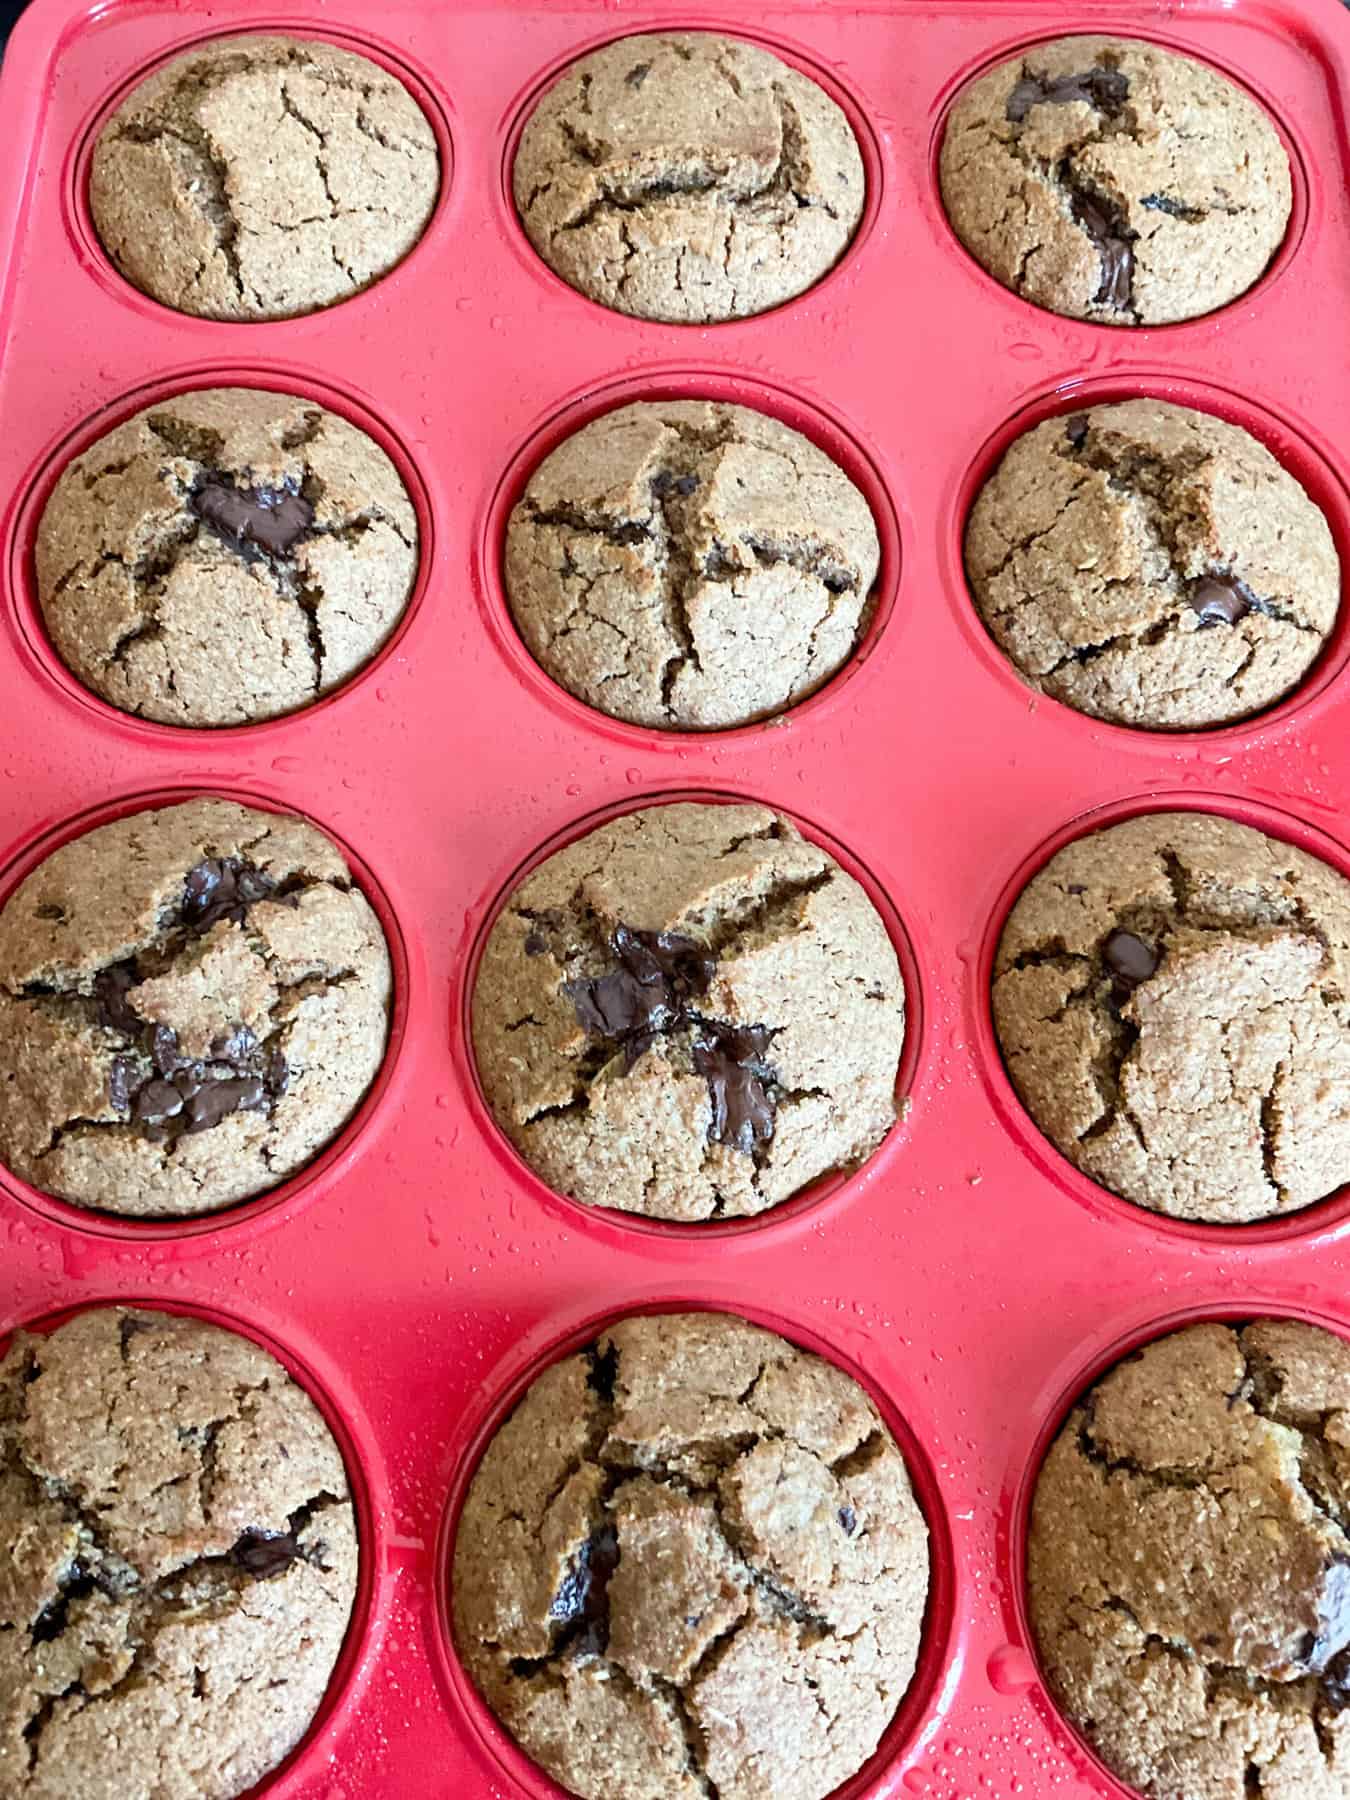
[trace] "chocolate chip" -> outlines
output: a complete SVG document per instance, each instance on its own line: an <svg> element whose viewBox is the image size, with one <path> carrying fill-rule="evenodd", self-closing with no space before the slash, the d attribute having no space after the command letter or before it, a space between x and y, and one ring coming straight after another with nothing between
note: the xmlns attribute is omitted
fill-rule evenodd
<svg viewBox="0 0 1350 1800"><path fill-rule="evenodd" d="M707 1079L713 1115L710 1131L711 1140L730 1145L745 1154L752 1154L756 1142L767 1142L774 1133L775 1107L765 1085L773 1078L763 1059L771 1037L765 1027L727 1027L704 1022L692 1052L695 1069Z"/></svg>
<svg viewBox="0 0 1350 1800"><path fill-rule="evenodd" d="M1134 261L1133 244L1125 234L1123 218L1111 202L1078 190L1073 196L1071 209L1074 217L1090 238L1100 258L1100 282L1094 297L1096 303L1123 309L1129 306L1132 296Z"/></svg>
<svg viewBox="0 0 1350 1800"><path fill-rule="evenodd" d="M134 960L114 965L100 972L93 982L97 1021L103 1026L130 1035L139 1033L145 1022L127 1005L127 994L139 982Z"/></svg>
<svg viewBox="0 0 1350 1800"><path fill-rule="evenodd" d="M138 1122L145 1124L162 1125L183 1111L183 1097L176 1086L164 1080L150 1080L136 1094L134 1115Z"/></svg>
<svg viewBox="0 0 1350 1800"><path fill-rule="evenodd" d="M1321 1673L1320 1698L1338 1712L1350 1707L1350 1650L1344 1650L1332 1659Z"/></svg>
<svg viewBox="0 0 1350 1800"><path fill-rule="evenodd" d="M257 1037L247 1025L239 1024L228 1033L214 1038L210 1046L211 1059L226 1062L237 1063L250 1055L257 1047Z"/></svg>
<svg viewBox="0 0 1350 1800"><path fill-rule="evenodd" d="M1160 959L1156 950L1134 933L1118 928L1110 934L1103 945L1103 958L1118 986L1129 992L1155 973Z"/></svg>
<svg viewBox="0 0 1350 1800"><path fill-rule="evenodd" d="M625 77L625 84L635 88L640 88L650 71L650 64L643 63L634 66Z"/></svg>
<svg viewBox="0 0 1350 1800"><path fill-rule="evenodd" d="M1118 112L1129 94L1129 79L1122 71L1096 65L1086 71L1052 78L1025 75L1013 87L1005 107L1005 117L1012 122L1023 122L1033 106L1040 104L1065 104L1082 101L1109 117Z"/></svg>
<svg viewBox="0 0 1350 1800"><path fill-rule="evenodd" d="M582 1027L591 1034L620 1041L646 1036L646 1049L654 1032L676 1028L687 1001L706 992L717 962L693 940L676 933L635 931L620 923L614 931L610 943L621 967L599 977L573 980L562 984Z"/></svg>
<svg viewBox="0 0 1350 1800"><path fill-rule="evenodd" d="M267 1097L264 1083L255 1076L205 1080L199 1085L194 1084L183 1097L187 1134L194 1134L213 1127L235 1112L262 1109Z"/></svg>
<svg viewBox="0 0 1350 1800"><path fill-rule="evenodd" d="M251 1531L240 1536L230 1552L231 1558L238 1566L257 1579L269 1579L283 1572L300 1555L300 1547L294 1533L274 1533Z"/></svg>
<svg viewBox="0 0 1350 1800"><path fill-rule="evenodd" d="M151 1052L153 1062L161 1076L170 1076L182 1066L184 1060L179 1054L177 1033L168 1027L160 1025L153 1028Z"/></svg>
<svg viewBox="0 0 1350 1800"><path fill-rule="evenodd" d="M132 1084L136 1073L136 1065L131 1057L119 1056L113 1059L109 1076L109 1099L113 1109L123 1114L130 1112Z"/></svg>
<svg viewBox="0 0 1350 1800"><path fill-rule="evenodd" d="M298 540L311 530L315 511L309 502L289 487L274 488L241 486L225 475L207 475L195 486L189 503L194 513L229 546L243 554L254 548L270 556L287 555Z"/></svg>
<svg viewBox="0 0 1350 1800"><path fill-rule="evenodd" d="M1200 578L1193 586L1189 596L1190 605L1199 617L1202 628L1221 624L1233 626L1251 611L1256 598L1252 590L1235 577L1227 575L1211 575Z"/></svg>
<svg viewBox="0 0 1350 1800"><path fill-rule="evenodd" d="M659 497L664 497L672 493L684 497L693 493L699 485L699 478L691 474L678 477L668 470L663 470L653 477L650 484L653 494Z"/></svg>
<svg viewBox="0 0 1350 1800"><path fill-rule="evenodd" d="M1070 895L1075 896L1079 896L1087 891L1085 885L1080 883L1069 883L1066 888L1066 892Z"/></svg>
<svg viewBox="0 0 1350 1800"><path fill-rule="evenodd" d="M608 1637L608 1584L621 1559L616 1529L608 1524L593 1529L589 1537L572 1556L549 1609L549 1618L571 1628L569 1636L575 1638L579 1649L596 1655L606 1648Z"/></svg>
<svg viewBox="0 0 1350 1800"><path fill-rule="evenodd" d="M847 1535L853 1535L857 1528L857 1519L855 1511L851 1506L846 1505L838 1509L838 1521Z"/></svg>
<svg viewBox="0 0 1350 1800"><path fill-rule="evenodd" d="M618 1350L612 1343L605 1351L601 1352L593 1348L588 1353L590 1365L586 1385L608 1405L614 1401L618 1367Z"/></svg>
<svg viewBox="0 0 1350 1800"><path fill-rule="evenodd" d="M273 893L276 885L272 878L254 865L238 858L206 859L191 869L185 878L182 914L184 922L194 930L204 932L221 919L241 922L250 906Z"/></svg>
<svg viewBox="0 0 1350 1800"><path fill-rule="evenodd" d="M266 1084L275 1098L286 1094L289 1084L289 1066L283 1052L274 1048L268 1055L265 1073Z"/></svg>
<svg viewBox="0 0 1350 1800"><path fill-rule="evenodd" d="M1070 445L1075 449L1081 448L1089 433L1090 421L1087 413L1075 413L1066 420L1065 432Z"/></svg>
<svg viewBox="0 0 1350 1800"><path fill-rule="evenodd" d="M533 957L546 953L548 947L546 939L536 930L532 930L524 941L524 950L526 955Z"/></svg>

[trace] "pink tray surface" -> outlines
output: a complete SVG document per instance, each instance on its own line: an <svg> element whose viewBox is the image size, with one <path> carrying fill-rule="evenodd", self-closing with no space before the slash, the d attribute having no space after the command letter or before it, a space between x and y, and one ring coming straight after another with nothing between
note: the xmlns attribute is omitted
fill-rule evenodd
<svg viewBox="0 0 1350 1800"><path fill-rule="evenodd" d="M1078 1178L1028 1124L1003 1073L988 1020L988 966L1006 907L1050 849L1098 821L1160 806L1210 807L1304 845L1350 873L1350 611L1302 690L1263 718L1220 732L1166 737L1106 727L1029 693L984 636L961 576L961 524L975 488L1016 430L1091 400L1148 393L1211 409L1263 438L1324 507L1349 567L1349 32L1335 0L1201 0L1179 7L974 0L764 6L435 3L235 0L209 5L38 0L15 32L0 81L0 418L0 898L55 840L160 797L210 790L308 814L344 844L392 936L399 992L391 1050L377 1091L330 1154L270 1197L189 1227L116 1223L56 1204L0 1173L0 1331L99 1301L132 1300L201 1312L260 1338L308 1383L339 1433L359 1500L365 1579L343 1660L315 1729L264 1790L278 1800L558 1794L494 1728L457 1663L444 1620L453 1515L485 1434L539 1363L624 1309L694 1305L737 1309L834 1358L867 1383L902 1436L933 1534L935 1575L921 1668L900 1716L848 1797L1122 1796L1047 1699L1028 1642L1021 1574L1026 1498L1046 1442L1074 1393L1125 1348L1185 1318L1281 1312L1350 1330L1350 1192L1272 1226L1219 1230L1166 1224ZM911 1006L906 1119L863 1172L749 1226L676 1230L583 1209L544 1191L486 1117L465 1041L465 1003L483 927L520 866L599 815L679 793L755 798L787 810L869 884L902 947ZM255 729L195 733L138 724L88 697L54 659L35 610L30 552L41 501L71 451L148 401L185 387L235 383L309 394L371 429L399 461L422 515L423 573L407 624L370 670L312 711ZM538 456L582 420L630 398L724 396L772 411L831 449L873 501L885 546L877 624L849 671L783 721L716 737L664 735L611 723L558 692L512 633L498 570L503 517ZM535 258L509 206L509 157L531 99L573 57L626 32L698 26L762 42L818 79L848 110L865 153L870 200L853 248L817 289L771 314L704 330L629 321L570 292ZM1126 331L1062 320L1024 304L981 274L947 228L934 177L943 117L961 84L1020 45L1077 30L1140 35L1204 58L1254 91L1284 132L1295 170L1295 218L1273 269L1239 304L1192 324ZM165 56L215 35L255 29L310 32L371 55L403 76L437 127L446 180L426 237L395 274L332 310L290 322L238 326L185 319L131 291L98 249L84 194L92 134L126 89Z"/></svg>

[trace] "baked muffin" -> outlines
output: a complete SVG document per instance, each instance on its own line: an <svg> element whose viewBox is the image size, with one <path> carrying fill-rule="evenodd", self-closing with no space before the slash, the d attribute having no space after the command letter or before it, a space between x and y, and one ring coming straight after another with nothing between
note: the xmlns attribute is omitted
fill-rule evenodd
<svg viewBox="0 0 1350 1800"><path fill-rule="evenodd" d="M525 125L514 160L513 193L528 238L551 269L576 290L618 311L648 320L700 324L755 315L803 293L838 261L858 225L866 195L861 155L846 116L817 84L766 51L734 38L703 32L630 36L579 59L543 96Z"/></svg>
<svg viewBox="0 0 1350 1800"><path fill-rule="evenodd" d="M905 1025L903 983L887 929L860 886L786 819L760 806L676 803L635 811L601 826L545 861L511 893L486 942L473 997L473 1040L480 1080L496 1120L545 1183L584 1203L686 1222L761 1213L831 1172L858 1167L876 1149L896 1119L895 1084Z"/></svg>
<svg viewBox="0 0 1350 1800"><path fill-rule="evenodd" d="M1013 1083L1039 1129L1086 1175L1139 1206L1182 1219L1233 1225L1288 1214L1337 1192L1350 1175L1350 883L1324 862L1275 838L1222 817L1186 812L1146 814L1078 838L1060 850L1026 886L1009 915L996 954L992 995L996 1033Z"/></svg>
<svg viewBox="0 0 1350 1800"><path fill-rule="evenodd" d="M940 154L940 189L952 227L978 263L1001 284L1041 307L1076 318L1118 325L1155 325L1196 318L1238 298L1261 277L1284 238L1293 196L1288 156L1268 116L1247 94L1208 66L1139 39L1081 36L1034 45L974 81L952 108Z"/></svg>
<svg viewBox="0 0 1350 1800"><path fill-rule="evenodd" d="M87 832L54 851L22 882L0 911L0 1162L35 1187L77 1205L136 1217L204 1215L272 1188L307 1164L346 1124L380 1070L388 1029L392 969L383 931L334 843L306 821L213 799L199 799L130 816Z"/></svg>
<svg viewBox="0 0 1350 1800"><path fill-rule="evenodd" d="M100 1308L81 1313L48 1334L16 1333L0 1365L0 1541L7 1547L0 1574L0 1793L8 1800L230 1800L263 1779L301 1741L323 1699L348 1627L359 1575L356 1523L342 1457L314 1403L271 1356L246 1338L195 1319L142 1310Z"/></svg>
<svg viewBox="0 0 1350 1800"><path fill-rule="evenodd" d="M35 557L40 606L55 648L83 684L121 710L156 722L193 727L251 724L306 706L344 683L373 657L398 626L419 568L415 508L392 462L374 441L350 423L297 396L229 387L186 393L144 410L97 440L62 472L39 522Z"/></svg>
<svg viewBox="0 0 1350 1800"><path fill-rule="evenodd" d="M440 167L435 135L419 106L399 81L368 59L308 38L252 35L220 38L177 58L139 85L106 123L94 148L88 197L98 236L118 270L140 291L178 311L206 319L245 321L283 319L320 310L367 287L402 260L426 228L440 188Z"/></svg>
<svg viewBox="0 0 1350 1800"><path fill-rule="evenodd" d="M1045 1459L1033 1500L1027 1571L1032 1624L1049 1685L1064 1712L1118 1777L1151 1800L1216 1800L1258 1794L1265 1800L1346 1800L1350 1793L1350 1537L1350 1347L1334 1333L1298 1322L1268 1319L1241 1326L1201 1323L1156 1340L1117 1366L1080 1399Z"/></svg>
<svg viewBox="0 0 1350 1800"><path fill-rule="evenodd" d="M1015 440L975 501L965 535L965 563L979 611L998 645L1030 685L1093 717L1149 729L1199 729L1223 725L1269 707L1296 687L1324 646L1335 624L1340 594L1340 565L1326 518L1297 482L1250 434L1212 415L1150 399L1137 399L1050 418Z"/></svg>
<svg viewBox="0 0 1350 1800"><path fill-rule="evenodd" d="M511 610L528 648L550 676L574 696L611 716L641 725L685 730L726 728L774 715L814 691L849 658L865 626L881 551L868 502L838 466L811 442L771 417L742 407L699 401L632 404L597 418L563 442L535 470L507 525L505 579Z"/></svg>
<svg viewBox="0 0 1350 1800"><path fill-rule="evenodd" d="M539 1376L483 1454L459 1520L453 1571L454 1632L460 1654L489 1706L526 1753L581 1800L759 1800L821 1800L869 1759L914 1675L928 1586L927 1532L899 1448L865 1394L839 1368L729 1314L697 1313L625 1319Z"/></svg>

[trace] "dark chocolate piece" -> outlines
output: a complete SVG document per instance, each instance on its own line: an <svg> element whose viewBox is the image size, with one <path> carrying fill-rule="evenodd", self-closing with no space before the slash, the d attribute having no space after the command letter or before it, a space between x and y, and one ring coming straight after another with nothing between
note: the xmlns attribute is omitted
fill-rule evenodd
<svg viewBox="0 0 1350 1800"><path fill-rule="evenodd" d="M1128 95L1129 79L1122 71L1097 65L1085 71L1052 78L1025 75L1015 84L1006 103L1005 116L1011 122L1023 122L1033 106L1039 104L1066 104L1082 100L1109 117L1118 113Z"/></svg>
<svg viewBox="0 0 1350 1800"><path fill-rule="evenodd" d="M573 1641L582 1653L599 1654L606 1648L608 1640L608 1584L621 1559L617 1534L613 1526L605 1524L595 1527L571 1558L550 1607L549 1618L568 1627L564 1635L566 1641Z"/></svg>
<svg viewBox="0 0 1350 1800"><path fill-rule="evenodd" d="M765 1027L730 1027L702 1022L700 1039L695 1041L692 1051L694 1066L707 1079L713 1112L710 1136L714 1141L725 1143L749 1155L757 1142L767 1142L774 1133L775 1106L766 1088L773 1075L763 1059L771 1036Z"/></svg>
<svg viewBox="0 0 1350 1800"><path fill-rule="evenodd" d="M847 1535L853 1535L857 1528L857 1519L855 1511L851 1506L846 1505L838 1509L838 1519L841 1526Z"/></svg>
<svg viewBox="0 0 1350 1800"><path fill-rule="evenodd" d="M1128 308L1132 298L1134 263L1133 245L1118 209L1110 202L1081 191L1074 192L1072 203L1073 216L1089 236L1100 258L1101 279L1093 301L1120 309Z"/></svg>
<svg viewBox="0 0 1350 1800"><path fill-rule="evenodd" d="M240 1537L230 1552L233 1561L256 1579L269 1579L283 1572L300 1555L300 1548L294 1533L276 1534L251 1530Z"/></svg>
<svg viewBox="0 0 1350 1800"><path fill-rule="evenodd" d="M1199 579L1192 588L1189 596L1190 604L1199 617L1202 628L1218 625L1235 625L1251 611L1256 601L1253 591L1237 578L1230 575L1209 575Z"/></svg>
<svg viewBox="0 0 1350 1800"><path fill-rule="evenodd" d="M1065 429L1067 438L1072 448L1076 449L1081 448L1089 433L1090 423L1087 413L1077 413L1067 417Z"/></svg>
<svg viewBox="0 0 1350 1800"><path fill-rule="evenodd" d="M185 879L182 912L184 922L196 931L203 932L223 918L241 923L249 906L273 893L276 883L266 872L239 858L206 859L189 871Z"/></svg>
<svg viewBox="0 0 1350 1800"><path fill-rule="evenodd" d="M194 513L226 544L244 554L254 549L270 556L284 556L311 530L314 518L314 507L302 496L288 487L276 488L239 486L231 477L215 474L203 477L194 488L189 503Z"/></svg>
<svg viewBox="0 0 1350 1800"><path fill-rule="evenodd" d="M1118 987L1129 992L1156 973L1160 958L1158 952L1144 940L1134 933L1118 928L1108 936L1103 946L1103 958Z"/></svg>
<svg viewBox="0 0 1350 1800"><path fill-rule="evenodd" d="M97 1021L103 1026L128 1034L140 1032L144 1022L128 1007L126 997L130 989L137 985L138 977L135 962L131 960L114 965L101 971L95 978L94 987Z"/></svg>

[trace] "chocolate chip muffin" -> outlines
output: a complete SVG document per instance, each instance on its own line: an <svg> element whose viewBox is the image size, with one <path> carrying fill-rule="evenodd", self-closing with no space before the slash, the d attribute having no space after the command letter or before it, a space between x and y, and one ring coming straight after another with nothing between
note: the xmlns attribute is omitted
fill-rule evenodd
<svg viewBox="0 0 1350 1800"><path fill-rule="evenodd" d="M895 1085L905 1023L903 986L893 944L863 889L786 819L760 806L676 803L639 810L602 826L548 859L513 892L489 934L473 995L473 1042L482 1088L498 1123L545 1183L579 1201L670 1220L695 1221L760 1213L829 1173L857 1167L876 1149L896 1119Z"/></svg>
<svg viewBox="0 0 1350 1800"><path fill-rule="evenodd" d="M1350 1345L1326 1330L1291 1321L1265 1320L1242 1327L1202 1323L1157 1340L1116 1367L1079 1401L1046 1458L1033 1501L1028 1560L1031 1617L1045 1672L1061 1707L1120 1779L1155 1800L1218 1800L1257 1795L1266 1800L1348 1800L1350 1782Z"/></svg>
<svg viewBox="0 0 1350 1800"><path fill-rule="evenodd" d="M0 1792L9 1800L226 1800L251 1788L296 1747L321 1703L348 1628L359 1573L356 1526L342 1457L315 1405L272 1357L245 1338L199 1321L155 1312L105 1308L84 1312L48 1335L16 1334L0 1366L0 1540L8 1550L0 1570Z"/></svg>
<svg viewBox="0 0 1350 1800"><path fill-rule="evenodd" d="M149 720L183 726L237 726L291 712L336 689L370 660L396 628L409 599L419 566L415 508L392 462L372 439L346 421L295 395L232 388L189 392L144 410L103 436L65 468L44 510L36 538L38 599L55 648L78 679L111 704Z"/></svg>
<svg viewBox="0 0 1350 1800"><path fill-rule="evenodd" d="M380 1068L387 1034L391 984L390 958L378 920L330 839L302 820L203 798L131 816L90 831L53 852L17 889L0 912L0 1158L16 1176L77 1205L133 1217L207 1214L276 1186L309 1162L350 1119Z"/></svg>
<svg viewBox="0 0 1350 1800"><path fill-rule="evenodd" d="M865 1394L837 1367L724 1313L628 1318L539 1376L485 1451L460 1516L453 1571L454 1632L460 1653L488 1705L529 1755L582 1800L821 1799L856 1772L873 1752L914 1675L928 1585L927 1534L899 1448Z"/></svg>
<svg viewBox="0 0 1350 1800"><path fill-rule="evenodd" d="M850 656L864 627L881 550L867 501L829 456L777 420L746 408L701 401L629 405L592 421L554 450L535 471L511 516L506 537L505 576L510 607L527 646L546 671L570 693L611 716L643 726L718 730L778 713L820 686Z"/></svg>
<svg viewBox="0 0 1350 1800"><path fill-rule="evenodd" d="M847 118L817 84L760 48L710 32L629 36L578 60L542 98L524 127L513 166L513 196L528 237L547 265L574 289L616 310L647 320L699 324L758 314L805 291L836 263L857 228L866 194L860 152Z"/></svg>
<svg viewBox="0 0 1350 1800"><path fill-rule="evenodd" d="M942 195L950 221L965 247L996 281L1038 305L1071 317L1119 325L1155 325L1199 317L1238 298L1260 278L1283 240L1292 206L1289 160L1269 117L1246 93L1205 65L1139 40L1083 36L1034 45L975 81L954 104L939 159Z"/></svg>
<svg viewBox="0 0 1350 1800"><path fill-rule="evenodd" d="M993 988L994 1025L1014 1085L1036 1124L1079 1169L1125 1199L1172 1217L1233 1225L1296 1211L1336 1192L1350 1175L1350 882L1313 856L1230 820L1201 813L1156 813L1105 828L1065 846L1030 882L1012 909L997 949Z"/></svg>
<svg viewBox="0 0 1350 1800"><path fill-rule="evenodd" d="M423 112L401 83L374 62L322 42L275 36L221 38L178 58L139 85L101 130L92 159L88 199L97 233L116 267L135 287L171 308L200 318L239 321L280 319L317 311L364 289L399 263L422 235L438 196L441 172L435 136Z"/></svg>
<svg viewBox="0 0 1350 1800"><path fill-rule="evenodd" d="M1045 421L1016 440L976 499L965 534L966 567L981 615L999 646L1030 685L1095 718L1154 729L1198 729L1221 725L1269 707L1298 684L1335 626L1341 570L1327 520L1294 478L1249 433L1210 415L1148 398L1095 407Z"/></svg>

